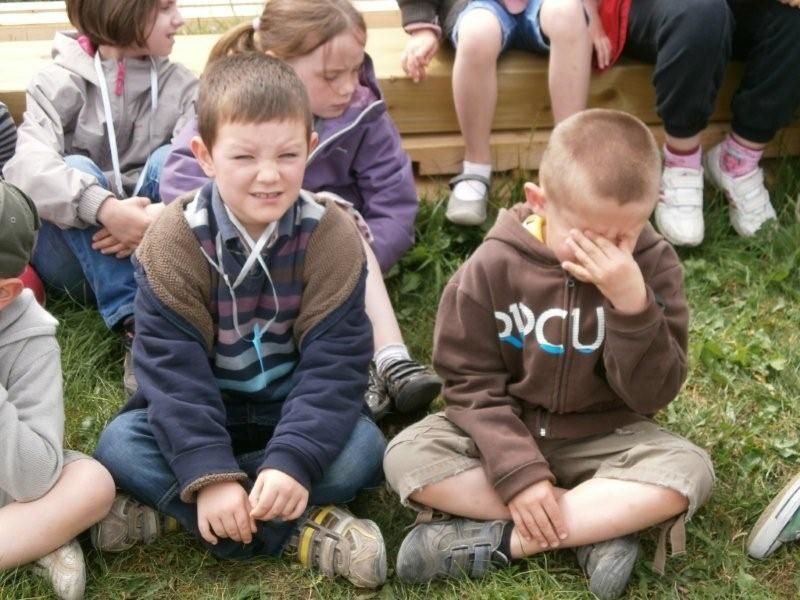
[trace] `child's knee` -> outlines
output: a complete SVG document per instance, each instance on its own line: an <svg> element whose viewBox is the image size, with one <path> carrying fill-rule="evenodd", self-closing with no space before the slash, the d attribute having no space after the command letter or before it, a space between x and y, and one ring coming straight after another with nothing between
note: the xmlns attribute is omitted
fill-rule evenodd
<svg viewBox="0 0 800 600"><path fill-rule="evenodd" d="M103 518L110 509L116 493L114 480L108 470L96 460L87 457L71 463L64 468L63 476L68 482L71 489L75 491L78 502L70 504L80 508L87 522L96 522Z"/></svg>
<svg viewBox="0 0 800 600"><path fill-rule="evenodd" d="M580 40L589 40L589 34L584 7L581 0L546 0L542 6L540 14L540 22L543 33L550 39L550 44L567 43L573 43Z"/></svg>
<svg viewBox="0 0 800 600"><path fill-rule="evenodd" d="M496 60L502 47L502 31L501 24L493 13L488 10L480 9L473 9L465 13L458 23L457 55L473 60L481 58Z"/></svg>

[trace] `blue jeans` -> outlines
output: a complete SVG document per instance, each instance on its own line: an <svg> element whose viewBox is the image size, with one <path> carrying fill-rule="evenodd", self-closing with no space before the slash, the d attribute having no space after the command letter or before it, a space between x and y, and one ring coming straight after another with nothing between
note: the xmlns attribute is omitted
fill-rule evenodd
<svg viewBox="0 0 800 600"><path fill-rule="evenodd" d="M457 48L459 26L462 18L469 12L476 9L483 9L489 11L499 22L502 33L502 41L501 52L513 48L543 54L549 54L549 43L542 31L539 19L540 10L544 0L530 0L525 10L521 14L513 15L506 10L499 0L471 0L458 16L451 35L451 43Z"/></svg>
<svg viewBox="0 0 800 600"><path fill-rule="evenodd" d="M217 545L208 544L199 536L196 505L183 502L179 497L179 485L171 469L161 453L148 422L146 409L139 409L120 414L102 432L94 456L109 470L120 489L162 513L173 517L187 530L197 536L212 553L222 558L244 559L260 555L279 555L292 530L295 522L279 521L257 522L257 531L252 542L245 544L221 537ZM362 415L345 447L320 480L310 491L308 505L343 504L352 500L361 489L378 486L383 479L382 460L386 444L384 436L372 420ZM241 468L251 478L243 483L248 491L253 484L263 460L264 449L237 454L236 458ZM254 425L249 431L232 437L233 446L253 447L257 444L263 449L268 438L267 430Z"/></svg>
<svg viewBox="0 0 800 600"><path fill-rule="evenodd" d="M105 255L92 248L92 237L100 228L96 226L80 229L76 228L62 229L48 222L42 222L32 260L34 267L44 282L51 287L65 291L80 301L96 304L107 326L112 329L133 313L133 305L136 288L132 264L129 258L119 259L112 255ZM141 173L134 195L145 196L154 201L159 201L158 188L161 174L170 146L166 145L158 148L150 156ZM64 158L67 166L95 176L102 187L110 189L107 179L99 167L89 158L79 155L71 155Z"/></svg>

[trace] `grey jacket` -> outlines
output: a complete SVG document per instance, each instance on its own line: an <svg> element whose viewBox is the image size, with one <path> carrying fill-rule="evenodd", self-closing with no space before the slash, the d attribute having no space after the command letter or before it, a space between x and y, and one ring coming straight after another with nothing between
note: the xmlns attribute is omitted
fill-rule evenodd
<svg viewBox="0 0 800 600"><path fill-rule="evenodd" d="M27 89L26 111L18 133L16 153L3 169L4 177L28 194L36 205L42 218L64 228L82 228L97 224L96 213L102 203L111 193L101 187L95 177L66 166L63 156L77 154L91 158L105 173L110 183L114 180L101 92L92 56L78 44L76 33L56 33L53 46L53 62L34 76ZM127 196L132 193L140 172L152 151L168 142L194 114L197 79L189 70L164 58L155 58L154 63L157 71L158 93L157 110L153 113L151 105L151 60L124 59L122 95L115 94L119 72L117 60L105 60L102 65L109 93L124 188Z"/></svg>
<svg viewBox="0 0 800 600"><path fill-rule="evenodd" d="M57 321L37 303L31 291L26 289L16 300L0 312L0 508L14 501L30 501L41 497L54 485L60 475L64 459L62 447L64 417L60 352L55 336Z"/></svg>

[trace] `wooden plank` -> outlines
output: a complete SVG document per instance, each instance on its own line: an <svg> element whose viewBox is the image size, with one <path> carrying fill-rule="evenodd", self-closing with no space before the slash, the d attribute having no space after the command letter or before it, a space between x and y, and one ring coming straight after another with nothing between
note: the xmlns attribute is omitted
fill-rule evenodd
<svg viewBox="0 0 800 600"><path fill-rule="evenodd" d="M57 31L69 30L73 28L68 21L63 1L49 1L25 3L27 2L0 3L0 42L9 41L50 40ZM184 33L206 33L221 32L245 19L251 19L260 14L264 3L257 0L182 0L177 3L186 22ZM400 14L395 0L354 0L354 4L364 16L369 29L380 28L400 27Z"/></svg>
<svg viewBox="0 0 800 600"><path fill-rule="evenodd" d="M461 136L452 134L403 135L403 147L409 154L419 176L452 175L461 172L464 148ZM552 129L543 128L534 130L508 131L495 132L491 135L492 163L496 171L523 170L537 170L540 164L542 155ZM770 157L793 155L800 155L800 122L781 131L765 151L765 156ZM730 129L728 123L711 123L701 135L701 141L704 147L708 148L720 142ZM663 144L665 136L663 126L651 125L650 129L654 134L659 144Z"/></svg>

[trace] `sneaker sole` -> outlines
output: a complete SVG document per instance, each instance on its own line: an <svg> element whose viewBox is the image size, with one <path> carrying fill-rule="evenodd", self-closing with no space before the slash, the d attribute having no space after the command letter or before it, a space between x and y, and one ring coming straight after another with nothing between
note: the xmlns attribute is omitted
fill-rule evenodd
<svg viewBox="0 0 800 600"><path fill-rule="evenodd" d="M747 552L753 558L759 560L766 558L776 550L782 543L777 539L781 532L800 506L800 473L787 484L765 509L756 523L748 539Z"/></svg>
<svg viewBox="0 0 800 600"><path fill-rule="evenodd" d="M395 410L402 414L406 414L420 411L428 407L432 402L441 392L442 383L436 378L428 376L408 383L402 390L394 400Z"/></svg>

